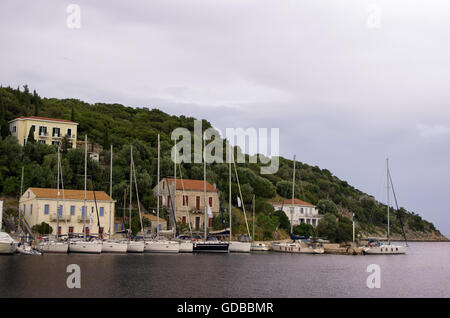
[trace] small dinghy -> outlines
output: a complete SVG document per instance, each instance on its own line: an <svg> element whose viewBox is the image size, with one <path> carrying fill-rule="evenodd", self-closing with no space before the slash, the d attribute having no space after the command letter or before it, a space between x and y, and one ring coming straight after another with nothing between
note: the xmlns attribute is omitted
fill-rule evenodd
<svg viewBox="0 0 450 318"><path fill-rule="evenodd" d="M31 246L27 244L20 244L16 249L20 254L27 255L42 255L43 253L35 249Z"/></svg>

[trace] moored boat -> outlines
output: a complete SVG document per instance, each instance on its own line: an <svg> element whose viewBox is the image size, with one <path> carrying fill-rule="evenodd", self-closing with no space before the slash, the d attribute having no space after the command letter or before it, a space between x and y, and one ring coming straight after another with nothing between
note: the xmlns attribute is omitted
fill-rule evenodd
<svg viewBox="0 0 450 318"><path fill-rule="evenodd" d="M137 241L129 240L127 243L127 253L143 253L144 251L145 246L144 241Z"/></svg>
<svg viewBox="0 0 450 318"><path fill-rule="evenodd" d="M91 240L93 241L85 240L71 240L69 243L69 252L72 253L81 253L100 254L102 251L102 242L98 240Z"/></svg>
<svg viewBox="0 0 450 318"><path fill-rule="evenodd" d="M180 243L176 241L164 240L153 240L149 241L146 241L145 244L144 252L155 253L179 253L180 251Z"/></svg>
<svg viewBox="0 0 450 318"><path fill-rule="evenodd" d="M15 253L16 249L16 246L14 241L8 233L4 232L0 232L0 254L11 254Z"/></svg>
<svg viewBox="0 0 450 318"><path fill-rule="evenodd" d="M258 242L253 242L251 245L251 251L269 251L270 249L270 248L266 243Z"/></svg>
<svg viewBox="0 0 450 318"><path fill-rule="evenodd" d="M66 254L68 251L68 247L69 249L68 243L64 241L53 240L49 238L43 240L37 244L37 248L43 252L46 253L55 253Z"/></svg>
<svg viewBox="0 0 450 318"><path fill-rule="evenodd" d="M102 244L102 253L127 253L128 245L127 246L127 241L109 240L104 240Z"/></svg>

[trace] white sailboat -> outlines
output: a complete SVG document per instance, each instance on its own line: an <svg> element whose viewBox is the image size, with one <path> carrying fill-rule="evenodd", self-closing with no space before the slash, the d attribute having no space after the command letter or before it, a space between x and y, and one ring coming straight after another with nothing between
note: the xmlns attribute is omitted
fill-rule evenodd
<svg viewBox="0 0 450 318"><path fill-rule="evenodd" d="M111 223L112 223L114 219L114 215L112 215L112 202L110 202L110 214L108 239L103 241L102 248L102 253L126 253L128 248L127 242L122 240L112 240L111 237ZM110 197L112 201L112 171L113 151L113 147L111 144L110 151Z"/></svg>
<svg viewBox="0 0 450 318"><path fill-rule="evenodd" d="M59 231L59 226L60 208L59 204L60 192L60 176L61 178L63 197L63 209L61 209L61 216L64 215L65 200L64 197L64 187L62 173L62 169L60 157L60 149L58 145L57 160L57 193L56 216L56 236L52 238L49 236L37 244L37 249L45 253L60 253L64 254L68 252L68 243L59 239L60 234ZM67 223L67 218L65 218L65 219Z"/></svg>
<svg viewBox="0 0 450 318"><path fill-rule="evenodd" d="M83 219L83 226L84 238L74 238L69 241L69 251L72 253L88 253L97 254L101 253L102 249L102 242L98 240L87 240L86 233L86 219L87 209L86 202L87 180L87 135L85 135L85 166L84 189L84 203L83 210L84 208Z"/></svg>
<svg viewBox="0 0 450 318"><path fill-rule="evenodd" d="M387 236L387 244L382 242L375 242L364 248L363 251L364 254L375 255L384 255L405 254L407 251L407 246L401 245L395 245L390 242L390 217L389 198L390 190L389 186L391 178L390 179L389 165L389 161L390 160L386 159L387 179Z"/></svg>
<svg viewBox="0 0 450 318"><path fill-rule="evenodd" d="M255 235L255 196L253 196L253 205L252 203L253 211L253 230L252 241L250 250L255 252L260 251L268 251L270 250L269 246L265 243L261 242L256 242L254 241Z"/></svg>
<svg viewBox="0 0 450 318"><path fill-rule="evenodd" d="M291 242L274 242L272 245L272 250L278 252L292 253L311 254L324 254L324 247L320 244L313 243L301 241L293 241ZM292 205L291 209L294 209L295 187L295 169L296 157L294 154L293 165L293 174L292 197ZM293 221L291 217L291 234L293 231Z"/></svg>
<svg viewBox="0 0 450 318"><path fill-rule="evenodd" d="M229 207L229 251L232 252L236 252L249 253L251 248L251 242L246 242L232 241L232 205L231 176L231 169L232 161L234 164L235 171L240 197L243 199L240 187L236 166L234 162L233 150L230 145L229 150ZM248 226L245 209L245 205L242 203L243 207L243 211L247 227L248 231Z"/></svg>
<svg viewBox="0 0 450 318"><path fill-rule="evenodd" d="M157 173L157 218L158 222L157 227L157 235L156 239L147 241L145 243L144 252L153 253L179 253L180 249L180 243L176 241L172 241L165 239L161 239L159 236L160 231L159 226L159 208L160 186L160 136L158 133L158 157L157 164L158 162ZM176 159L175 161L175 181L176 179ZM176 184L175 186L175 194L176 192ZM168 188L170 186L167 184ZM175 206L171 205L175 208Z"/></svg>
<svg viewBox="0 0 450 318"><path fill-rule="evenodd" d="M132 231L131 227L132 219L132 188L134 168L133 169L134 164L133 159L132 145L131 144L130 153L130 178L129 201L129 229L127 247L127 252L130 253L144 253L145 243L143 240L133 240L131 239ZM140 212L140 210L139 199L137 203L138 204L138 208ZM142 230L142 219L141 221L141 232ZM138 200L138 192L136 191L137 197ZM136 190L137 190L137 183L136 185Z"/></svg>

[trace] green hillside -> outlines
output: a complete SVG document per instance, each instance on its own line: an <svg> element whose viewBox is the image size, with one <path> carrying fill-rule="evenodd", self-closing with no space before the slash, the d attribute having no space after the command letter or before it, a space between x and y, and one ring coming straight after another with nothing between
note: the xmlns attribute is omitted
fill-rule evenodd
<svg viewBox="0 0 450 318"><path fill-rule="evenodd" d="M20 177L22 164L25 170L24 187L56 187L56 147L30 142L24 147L20 146L14 138L9 137L7 122L19 116L40 116L73 120L78 123L78 140L87 134L89 143L103 145L99 163L90 160L87 167L90 175L89 187L109 192L109 145L114 145L113 197L118 200L116 214L121 215L122 198L129 176L130 143L132 144L140 198L145 208L150 211L155 209L155 199L151 190L156 183L157 133L161 133L161 176L173 176L173 164L170 158L170 151L173 144L169 134L177 127L184 127L194 132L194 117L172 116L157 109L128 107L118 104L89 104L76 99L41 98L36 92L31 93L26 85L22 89L0 88L0 121L1 129L0 152L0 195L18 196L20 189ZM359 231L364 234L378 233L387 227L386 206L340 179L327 170L296 162L295 197L319 206L321 212L329 214L314 233L337 241L348 240L349 214L355 213ZM276 197L291 197L293 166L293 161L280 157L280 167L277 173L272 175L260 175L260 164L238 164L238 172L246 210L251 211L252 196L256 195L257 227L257 239L270 239L277 225L281 222L281 238L289 230L288 219L274 210L267 201ZM84 159L83 149L64 151L62 158L65 188L83 189ZM399 212L408 233L440 236L434 225L417 215L402 208L391 215L392 232L399 234L401 230L398 218ZM209 165L207 177L210 182L217 184L225 209L228 201L228 167L226 163ZM202 164L183 164L183 178L203 179ZM241 211L235 210L236 215L234 229L242 233L246 233ZM233 201L236 207L237 185L232 183ZM304 227L295 229L300 234L312 230ZM203 130L212 126L207 120L203 120ZM214 223L217 228L223 227L219 217Z"/></svg>

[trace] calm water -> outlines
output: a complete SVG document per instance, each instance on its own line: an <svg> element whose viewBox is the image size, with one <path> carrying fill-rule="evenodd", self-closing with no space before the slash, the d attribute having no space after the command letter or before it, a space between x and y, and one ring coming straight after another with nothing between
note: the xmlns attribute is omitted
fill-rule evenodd
<svg viewBox="0 0 450 318"><path fill-rule="evenodd" d="M168 255L153 254L129 255L82 255L78 254L31 256L20 255L10 256L0 256L0 297L284 297L450 297L450 243L411 243L408 255L384 256L299 255L281 254L270 252L249 255L237 254L216 255L210 254L190 254ZM70 264L78 264L81 268L81 289L67 289L66 284L66 267ZM368 264L378 264L381 268L381 289L369 289L366 285L366 280L369 275L366 271Z"/></svg>

